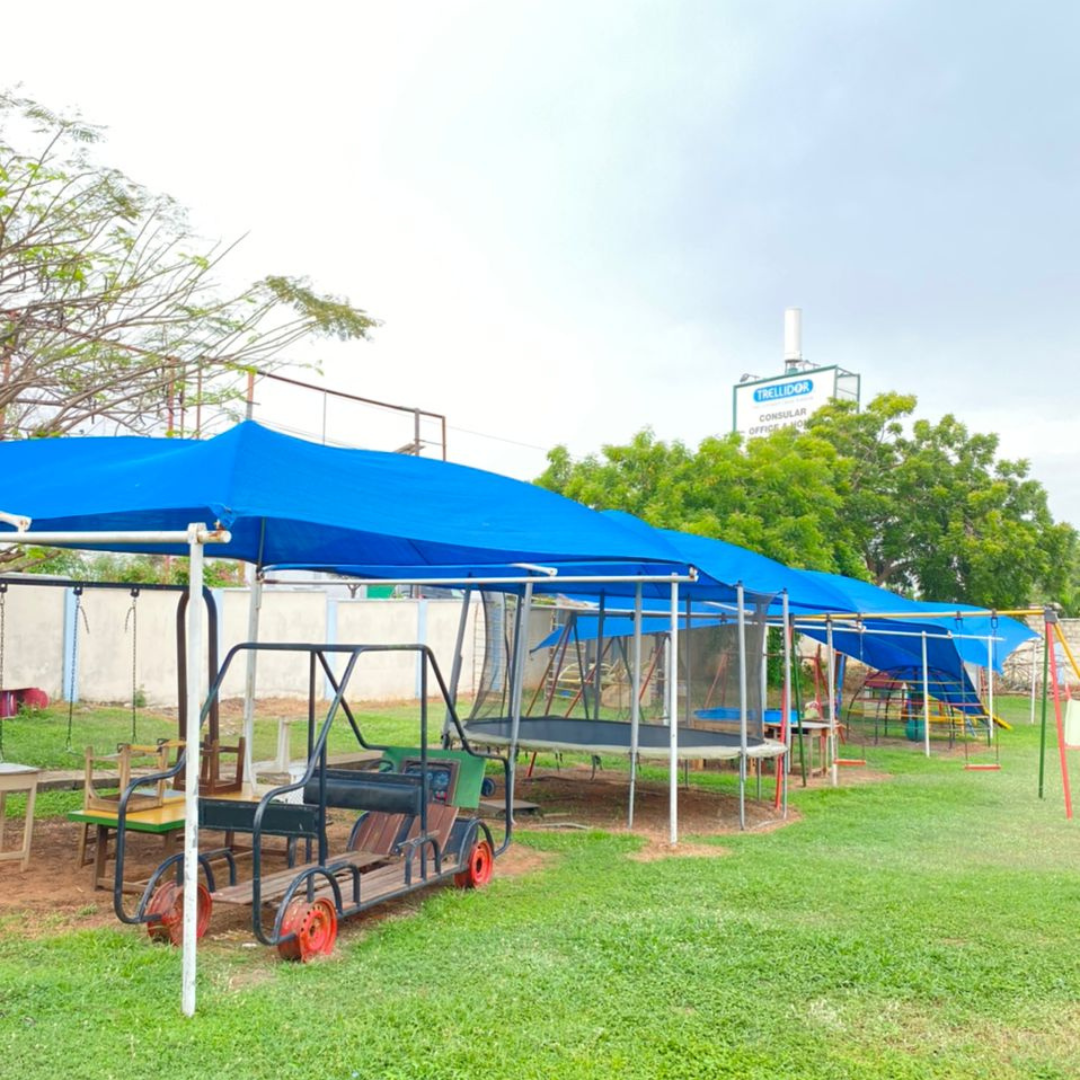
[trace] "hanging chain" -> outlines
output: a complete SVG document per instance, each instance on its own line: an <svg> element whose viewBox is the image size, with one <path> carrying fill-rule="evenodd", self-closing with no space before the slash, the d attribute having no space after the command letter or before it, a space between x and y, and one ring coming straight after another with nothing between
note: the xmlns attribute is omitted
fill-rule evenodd
<svg viewBox="0 0 1080 1080"><path fill-rule="evenodd" d="M75 753L72 743L73 715L76 685L78 658L78 647L80 631L80 615L87 634L90 629L85 611L82 607L83 586L76 586L73 590L75 601L74 628L73 628L68 695L69 702L66 747L67 752Z"/></svg>
<svg viewBox="0 0 1080 1080"><path fill-rule="evenodd" d="M125 633L127 633L129 621L131 626L132 638L131 728L131 743L137 743L137 699L138 695L137 678L137 602L141 591L134 587L131 591L131 605L125 619Z"/></svg>

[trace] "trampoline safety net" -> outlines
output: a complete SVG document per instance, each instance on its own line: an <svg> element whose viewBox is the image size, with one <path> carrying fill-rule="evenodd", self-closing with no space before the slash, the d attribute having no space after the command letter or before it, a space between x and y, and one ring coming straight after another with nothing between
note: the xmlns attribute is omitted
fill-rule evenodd
<svg viewBox="0 0 1080 1080"><path fill-rule="evenodd" d="M523 683L522 716L629 721L633 689L632 672L634 654L632 601L610 599L603 618L596 608L565 610L535 602L526 629L529 650ZM679 726L738 733L740 722L740 672L738 620L734 614L682 607L679 623L677 688ZM484 591L476 642L477 690L469 720L484 720L509 716L512 698L514 639L520 625L518 597ZM639 693L642 723L667 724L668 681L671 677L669 616L650 611L643 621ZM744 615L745 636L747 732L751 740L765 737L765 720L773 718L762 710L769 697L765 679L766 612L770 597L748 598Z"/></svg>

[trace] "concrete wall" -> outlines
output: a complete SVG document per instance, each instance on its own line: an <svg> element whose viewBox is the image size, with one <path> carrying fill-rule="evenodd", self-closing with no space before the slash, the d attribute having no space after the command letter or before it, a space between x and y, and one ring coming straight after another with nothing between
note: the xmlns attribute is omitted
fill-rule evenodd
<svg viewBox="0 0 1080 1080"><path fill-rule="evenodd" d="M1038 692L1041 693L1045 648L1045 623L1041 617L1029 617L1025 621L1040 637L1033 643L1026 643L1014 652L1005 663L1001 684L1012 690L1024 692L1030 691L1033 669ZM1074 657L1080 664L1080 619L1061 619L1060 624L1065 638ZM1072 669L1059 644L1057 654L1059 683L1068 685L1075 691L1080 684L1080 679Z"/></svg>
<svg viewBox="0 0 1080 1080"><path fill-rule="evenodd" d="M59 696L62 680L62 670L59 661L63 641L65 590L57 588L28 588L13 586L7 592L4 599L5 611L4 685L13 688L32 686L42 688L53 698Z"/></svg>
<svg viewBox="0 0 1080 1080"><path fill-rule="evenodd" d="M133 620L130 614L132 599L128 590L85 590L79 602L79 633L75 635L76 598L71 589L18 584L10 586L5 599L5 639L3 685L10 688L33 686L43 688L53 700L66 699L72 680L73 645L77 645L74 684L76 700L127 703L132 698L134 641L134 687L150 706L176 705L176 614L179 593L141 592ZM428 644L445 678L449 683L461 606L458 600L338 600L319 592L265 590L260 617L261 642L333 642L347 644ZM362 655L353 680L351 698L360 701L413 700L419 695L419 666L416 654L374 653ZM259 659L257 689L258 697L307 697L308 662L305 656L262 653ZM248 637L249 590L228 588L214 593L220 620L220 657ZM459 693L466 697L474 691L477 643L482 647L482 623L477 627L478 602L470 604ZM241 655L229 669L222 696L242 697L246 666ZM330 689L320 672L317 684L321 694ZM440 693L432 676L427 689L432 697Z"/></svg>

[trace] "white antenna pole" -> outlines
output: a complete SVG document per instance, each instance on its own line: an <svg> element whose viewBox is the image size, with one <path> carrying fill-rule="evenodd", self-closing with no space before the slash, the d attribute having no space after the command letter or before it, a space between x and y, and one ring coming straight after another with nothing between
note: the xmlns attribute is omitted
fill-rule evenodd
<svg viewBox="0 0 1080 1080"><path fill-rule="evenodd" d="M786 372L798 370L798 365L803 362L802 349L802 310L798 308L787 308L784 314L784 363Z"/></svg>

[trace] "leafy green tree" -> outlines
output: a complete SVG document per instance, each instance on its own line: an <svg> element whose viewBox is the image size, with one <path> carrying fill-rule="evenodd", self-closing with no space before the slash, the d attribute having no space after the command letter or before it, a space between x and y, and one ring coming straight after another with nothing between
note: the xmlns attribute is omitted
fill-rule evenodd
<svg viewBox="0 0 1080 1080"><path fill-rule="evenodd" d="M550 451L548 468L537 483L596 508L627 510L652 524L722 539L755 550L795 566L823 569L836 569L836 553L845 554L835 541L843 503L836 486L845 466L828 442L803 438L804 449L814 454L793 451L799 436L792 430L777 431L770 439L753 440L745 449L736 435L705 439L695 453L679 442L663 443L648 429L637 434L627 446L604 446L600 452L575 463L564 446ZM843 557L841 564L847 568L851 558Z"/></svg>
<svg viewBox="0 0 1080 1080"><path fill-rule="evenodd" d="M187 559L153 555L135 555L119 553L94 553L75 550L30 548L26 555L27 565L22 568L31 572L91 582L124 582L134 584L187 584L189 579ZM245 585L243 564L231 559L207 559L204 564L204 584L211 588Z"/></svg>
<svg viewBox="0 0 1080 1080"><path fill-rule="evenodd" d="M1071 524L1054 522L1043 486L1029 476L1029 462L998 459L999 438L993 434L973 434L951 414L936 423L912 418L917 402L913 397L884 393L858 414L850 404L832 404L814 415L806 434L830 442L851 464L844 495L848 530L859 550L870 578L876 583L942 601L967 602L987 606L1014 607L1064 595L1077 557L1077 535Z"/></svg>
<svg viewBox="0 0 1080 1080"><path fill-rule="evenodd" d="M316 294L304 279L271 274L239 292L222 295L215 277L233 245L208 244L193 234L181 209L169 198L149 192L116 170L94 163L88 151L101 139L101 129L9 93L0 93L0 438L65 434L92 422L114 431L177 430L184 405L222 406L238 397L249 370L279 367L289 346L315 333L347 339L365 338L375 321L343 299Z"/></svg>
<svg viewBox="0 0 1080 1080"><path fill-rule="evenodd" d="M916 398L889 392L874 399L861 413L848 403L835 403L817 411L804 431L786 427L744 444L738 436L705 439L695 452L677 441L666 445L646 429L624 446L608 446L576 463L563 446L553 449L539 484L595 507L627 510L652 523L727 540L795 566L840 573L943 602L964 602L1004 608L1075 596L1079 579L1076 532L1069 524L1053 522L1042 485L1030 478L1028 462L997 459L998 436L972 434L951 415L935 423L913 417Z"/></svg>

